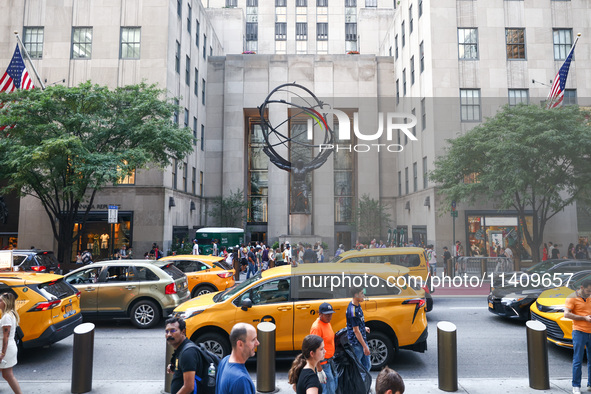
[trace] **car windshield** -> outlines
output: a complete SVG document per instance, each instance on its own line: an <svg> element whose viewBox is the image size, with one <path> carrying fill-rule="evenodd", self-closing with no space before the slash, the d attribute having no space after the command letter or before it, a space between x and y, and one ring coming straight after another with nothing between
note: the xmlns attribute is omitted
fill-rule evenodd
<svg viewBox="0 0 591 394"><path fill-rule="evenodd" d="M251 277L243 282L222 292L217 294L213 299L214 302L221 302L226 300L232 297L255 282L262 278L261 271L255 275Z"/></svg>
<svg viewBox="0 0 591 394"><path fill-rule="evenodd" d="M587 280L591 280L591 273L588 273L588 274L576 280L571 280L569 284L568 283L568 287L574 290L578 290L581 286L583 282Z"/></svg>
<svg viewBox="0 0 591 394"><path fill-rule="evenodd" d="M542 262L541 262L527 269L526 272L531 273L543 273L547 271L551 268L556 264L556 261L552 260L547 260Z"/></svg>
<svg viewBox="0 0 591 394"><path fill-rule="evenodd" d="M218 267L224 270L231 270L233 267L224 260L219 260L221 261L217 261L213 262L213 265Z"/></svg>

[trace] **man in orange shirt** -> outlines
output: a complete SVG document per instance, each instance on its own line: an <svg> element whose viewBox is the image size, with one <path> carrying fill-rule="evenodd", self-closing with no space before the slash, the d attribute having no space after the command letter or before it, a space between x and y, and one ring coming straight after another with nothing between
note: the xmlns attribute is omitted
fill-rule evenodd
<svg viewBox="0 0 591 394"><path fill-rule="evenodd" d="M335 311L330 303L322 303L319 308L319 317L313 324L310 331L310 334L318 335L324 340L325 358L317 366L318 377L322 385L322 394L335 394L338 386L337 377L333 357L335 350L335 346L334 339L335 335L330 322Z"/></svg>
<svg viewBox="0 0 591 394"><path fill-rule="evenodd" d="M580 393L582 373L582 364L585 348L587 348L588 370L588 378L587 389L591 391L591 280L585 280L581 285L580 289L566 298L564 317L572 320L573 326L572 336L573 342L573 378L572 383L573 389L573 393Z"/></svg>

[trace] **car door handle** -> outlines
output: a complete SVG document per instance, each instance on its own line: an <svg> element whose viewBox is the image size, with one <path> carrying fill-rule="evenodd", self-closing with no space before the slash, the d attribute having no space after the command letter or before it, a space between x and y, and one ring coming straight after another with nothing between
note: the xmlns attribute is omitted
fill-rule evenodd
<svg viewBox="0 0 591 394"><path fill-rule="evenodd" d="M288 311L292 309L291 306L285 306L283 307L278 307L276 308L280 311Z"/></svg>
<svg viewBox="0 0 591 394"><path fill-rule="evenodd" d="M309 309L311 306L309 304L305 304L303 305L297 305L296 308L299 309Z"/></svg>
<svg viewBox="0 0 591 394"><path fill-rule="evenodd" d="M92 287L88 287L84 290L88 292L93 291L96 289Z"/></svg>
<svg viewBox="0 0 591 394"><path fill-rule="evenodd" d="M136 286L130 285L125 288L128 290L132 290L136 288Z"/></svg>

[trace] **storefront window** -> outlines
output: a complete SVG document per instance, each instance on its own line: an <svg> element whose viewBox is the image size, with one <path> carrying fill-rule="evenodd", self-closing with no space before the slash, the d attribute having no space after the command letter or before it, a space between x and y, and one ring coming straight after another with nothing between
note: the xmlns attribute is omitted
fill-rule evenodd
<svg viewBox="0 0 591 394"><path fill-rule="evenodd" d="M468 249L466 253L471 256L488 257L496 257L509 246L516 256L519 252L521 259L531 259L531 248L527 243L523 234L524 225L527 225L531 232L532 224L532 217L527 215L525 224L520 222L517 216L481 215L468 215Z"/></svg>
<svg viewBox="0 0 591 394"><path fill-rule="evenodd" d="M75 224L74 232L75 236L80 231L80 236L77 243L73 244L72 251L72 261L76 261L76 257L77 253L88 250L93 254L93 261L97 261L109 259L125 245L129 255L129 250L132 246L132 236L133 212L118 211L118 223L112 224L108 223L108 214L106 210L103 212L90 212L87 220L82 227L79 222ZM82 220L83 214L79 214L78 221Z"/></svg>

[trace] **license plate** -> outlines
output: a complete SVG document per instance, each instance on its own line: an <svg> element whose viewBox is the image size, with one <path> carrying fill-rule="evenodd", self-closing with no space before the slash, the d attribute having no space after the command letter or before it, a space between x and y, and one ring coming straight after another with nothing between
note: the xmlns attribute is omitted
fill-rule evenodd
<svg viewBox="0 0 591 394"><path fill-rule="evenodd" d="M72 304L69 304L64 307L64 318L66 318L70 316L75 314L77 312L72 308Z"/></svg>
<svg viewBox="0 0 591 394"><path fill-rule="evenodd" d="M489 302L488 305L488 306L490 309L494 309L493 303Z"/></svg>

